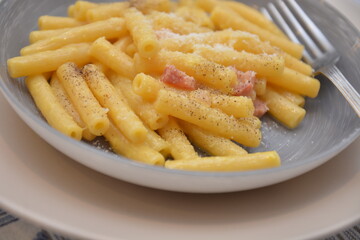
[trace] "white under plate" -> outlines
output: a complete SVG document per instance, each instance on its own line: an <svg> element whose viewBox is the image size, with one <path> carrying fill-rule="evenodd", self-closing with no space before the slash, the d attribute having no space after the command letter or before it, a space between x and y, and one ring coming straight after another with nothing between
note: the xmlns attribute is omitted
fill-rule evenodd
<svg viewBox="0 0 360 240"><path fill-rule="evenodd" d="M94 171L72 160L50 146L29 128L15 113L0 94L1 119L0 124L0 207L51 230L72 236L88 239L157 239L209 239L318 239L342 229L360 220L360 138L351 144L347 149L322 166L306 174L283 183L263 188L235 193L219 194L186 194L156 190L129 184ZM332 1L345 9L351 5L349 12L360 13L360 7L356 1ZM357 16L347 15L356 20Z"/></svg>

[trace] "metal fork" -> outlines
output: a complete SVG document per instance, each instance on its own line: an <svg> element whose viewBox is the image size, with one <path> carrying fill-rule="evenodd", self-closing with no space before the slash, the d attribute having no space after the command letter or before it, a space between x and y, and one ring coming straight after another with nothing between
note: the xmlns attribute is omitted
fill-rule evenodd
<svg viewBox="0 0 360 240"><path fill-rule="evenodd" d="M262 13L279 25L291 40L304 45L305 49L303 57L305 61L312 66L316 73L321 73L331 80L332 82L343 95L360 118L360 95L352 86L341 72L336 65L340 57L336 50L320 30L299 5L295 0L276 0L278 1L268 3L265 8L261 9Z"/></svg>

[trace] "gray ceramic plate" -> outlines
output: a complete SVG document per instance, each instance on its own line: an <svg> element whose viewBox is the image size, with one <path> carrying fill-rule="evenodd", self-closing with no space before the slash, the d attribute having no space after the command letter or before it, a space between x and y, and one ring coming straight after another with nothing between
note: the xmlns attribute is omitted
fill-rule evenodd
<svg viewBox="0 0 360 240"><path fill-rule="evenodd" d="M7 75L6 60L19 54L19 50L28 43L28 33L35 28L38 17L42 15L65 15L66 7L73 1L38 0L26 1L16 0L12 1L2 0L0 4L0 48L0 89L10 104L19 115L32 129L53 146L75 160L91 168L110 176L140 185L169 190L189 192L225 192L251 189L284 181L304 173L324 163L345 148L360 135L360 121L341 95L326 78L320 78L322 85L318 98L308 100L306 104L307 115L300 127L295 130L289 131L268 118L264 118L263 129L263 140L260 147L250 151L277 150L282 158L282 166L274 169L244 172L215 173L192 172L168 170L163 168L144 165L115 155L84 142L78 142L62 135L47 125L36 108L23 83L23 79L12 79ZM341 58L338 64L339 68L359 92L360 90L360 37L359 32L343 17L323 1L315 1L305 0L300 2L310 16L321 28L341 54ZM244 1L261 7L266 1Z"/></svg>

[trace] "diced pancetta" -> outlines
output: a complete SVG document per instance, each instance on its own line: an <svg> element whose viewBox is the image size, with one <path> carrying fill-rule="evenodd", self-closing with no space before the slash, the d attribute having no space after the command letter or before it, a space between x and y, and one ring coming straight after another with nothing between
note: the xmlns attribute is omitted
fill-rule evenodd
<svg viewBox="0 0 360 240"><path fill-rule="evenodd" d="M252 71L243 72L238 70L236 70L238 83L234 86L233 93L233 95L238 96L251 96L254 90L254 84L256 80L256 76L255 78L256 73Z"/></svg>
<svg viewBox="0 0 360 240"><path fill-rule="evenodd" d="M196 85L196 80L192 77L188 75L184 72L178 69L173 65L167 65L160 79L160 80L166 84L170 85L173 87L184 90L194 90L197 88Z"/></svg>
<svg viewBox="0 0 360 240"><path fill-rule="evenodd" d="M254 116L261 118L259 117L261 117L269 110L265 102L261 101L260 99L256 98L253 102L255 110L254 111Z"/></svg>

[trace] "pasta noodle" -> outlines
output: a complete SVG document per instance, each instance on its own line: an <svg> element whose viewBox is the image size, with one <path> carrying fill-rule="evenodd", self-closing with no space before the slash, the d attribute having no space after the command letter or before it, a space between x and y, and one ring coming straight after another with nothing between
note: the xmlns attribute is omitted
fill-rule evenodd
<svg viewBox="0 0 360 240"><path fill-rule="evenodd" d="M214 22L216 26L222 29L231 28L236 30L240 30L249 32L258 35L262 41L269 41L273 45L280 48L291 55L299 59L301 58L304 47L301 45L290 41L282 37L265 30L250 22L238 15L234 14L230 8L226 8L218 6L213 10L211 14L211 18Z"/></svg>
<svg viewBox="0 0 360 240"><path fill-rule="evenodd" d="M81 118L78 112L77 112L68 95L65 91L63 87L60 83L56 74L57 73L54 73L51 78L50 86L57 99L66 111L81 128L83 128L82 136L85 140L90 141L92 141L96 136L90 132L86 125Z"/></svg>
<svg viewBox="0 0 360 240"><path fill-rule="evenodd" d="M163 166L165 161L165 160L162 154L148 146L141 144L137 144L130 141L112 124L110 123L108 131L105 132L104 136L114 150L114 151L131 159L148 164L153 165Z"/></svg>
<svg viewBox="0 0 360 240"><path fill-rule="evenodd" d="M72 44L56 50L40 52L38 53L26 56L21 56L12 58L7 60L8 69L10 76L15 78L18 77L33 75L39 74L47 72L54 71L63 64L69 62L73 62L80 66L85 64L89 62L90 60L89 50L90 46L88 43L83 43L81 44Z"/></svg>
<svg viewBox="0 0 360 240"><path fill-rule="evenodd" d="M131 35L140 55L143 57L151 57L155 55L159 50L160 46L157 38L151 24L141 12L134 8L131 8L126 11L125 15L126 25Z"/></svg>
<svg viewBox="0 0 360 240"><path fill-rule="evenodd" d="M80 26L85 24L85 23L72 18L66 17L45 16L41 16L38 21L39 29L42 30L50 30L75 27Z"/></svg>
<svg viewBox="0 0 360 240"><path fill-rule="evenodd" d="M108 130L109 124L109 120L106 114L107 110L101 107L99 103L94 96L88 87L84 79L76 65L73 63L65 63L58 68L56 72L59 79L65 90L69 96L76 109L79 113L84 122L85 122L91 133L97 136L104 134Z"/></svg>
<svg viewBox="0 0 360 240"><path fill-rule="evenodd" d="M206 157L194 159L192 161L184 160L180 160L168 161L165 163L165 167L171 169L185 170L196 171L245 171L276 167L280 165L280 157L276 152L272 151L270 152L263 152L248 154L244 154L233 156L226 156Z"/></svg>
<svg viewBox="0 0 360 240"><path fill-rule="evenodd" d="M257 129L252 128L248 125L242 124L233 117L226 114L216 109L208 107L194 100L187 98L186 95L180 94L175 92L162 89L159 92L157 100L154 104L156 110L162 113L167 114L192 123L218 135L232 139L246 146L252 147L256 147L260 144L261 132Z"/></svg>
<svg viewBox="0 0 360 240"><path fill-rule="evenodd" d="M190 140L202 149L206 151L210 154L216 156L234 156L238 155L247 154L246 150L241 147L230 140L213 134L201 128L187 122L181 120L180 125L181 127Z"/></svg>
<svg viewBox="0 0 360 240"><path fill-rule="evenodd" d="M114 38L121 37L125 32L125 28L123 19L117 18L110 18L112 19L97 22L70 29L70 30L63 33L54 37L42 40L23 48L21 51L21 55L27 55L39 52L50 50L54 50L62 47L69 44L88 42L94 41L100 37L105 37L109 39Z"/></svg>
<svg viewBox="0 0 360 240"><path fill-rule="evenodd" d="M129 78L133 78L135 75L134 63L131 57L126 54L115 47L110 42L103 38L98 38L91 46L90 50L90 54L103 64L118 73Z"/></svg>
<svg viewBox="0 0 360 240"><path fill-rule="evenodd" d="M59 102L56 97L53 93L50 86L47 81L43 75L32 75L34 76L27 77L25 82L37 106L51 126L68 136L75 139L80 140L82 135L82 129L72 118L66 111Z"/></svg>
<svg viewBox="0 0 360 240"><path fill-rule="evenodd" d="M123 133L125 137L134 142L143 142L145 139L147 134L147 130L140 119L139 119L128 105L126 101L122 95L118 91L117 93L113 86L103 73L94 65L90 64L84 66L82 70L84 78L92 92L95 96L102 106L108 109L108 115L117 128Z"/></svg>
<svg viewBox="0 0 360 240"><path fill-rule="evenodd" d="M131 80L125 78L114 74L111 78L111 81L114 85L125 97L130 106L148 127L153 130L156 130L162 127L166 124L168 120L168 116L160 113L156 111L153 105L143 100L141 96L137 95L133 90Z"/></svg>
<svg viewBox="0 0 360 240"><path fill-rule="evenodd" d="M163 137L170 145L170 152L173 158L176 159L193 159L198 157L198 155L193 147L185 135L183 131L174 118L170 118L168 122L164 127L159 129L158 131L161 137Z"/></svg>

